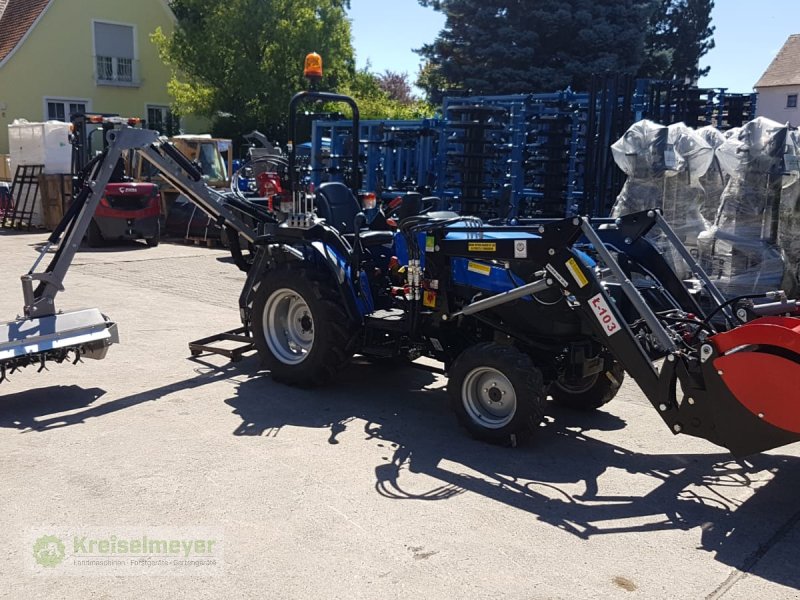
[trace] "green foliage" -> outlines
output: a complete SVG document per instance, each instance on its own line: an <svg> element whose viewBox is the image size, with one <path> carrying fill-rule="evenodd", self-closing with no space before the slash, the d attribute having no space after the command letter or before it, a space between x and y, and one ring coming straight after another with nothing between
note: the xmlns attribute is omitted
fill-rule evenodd
<svg viewBox="0 0 800 600"><path fill-rule="evenodd" d="M675 79L693 82L708 73L711 67L699 68L699 60L714 47L713 33L715 28L711 24L711 13L714 6L714 0L658 0L656 9L650 21L645 58L638 75L642 77L661 79Z"/></svg>
<svg viewBox="0 0 800 600"><path fill-rule="evenodd" d="M417 86L425 91L427 101L436 106L441 105L444 97L448 91L457 87L456 85L448 81L440 68L434 61L429 59L420 69L416 83Z"/></svg>
<svg viewBox="0 0 800 600"><path fill-rule="evenodd" d="M173 0L169 3L178 18L175 33L169 37L159 30L151 37L159 48L162 58L175 69L168 88L174 99L173 109L179 114L195 114L211 118L216 123L215 131L242 133L260 125L278 133L285 122L288 103L294 93L308 86L302 75L304 57L309 51L319 52L324 58L325 75L320 89L333 89L350 80L355 69L349 22L345 16L350 0Z"/></svg>
<svg viewBox="0 0 800 600"><path fill-rule="evenodd" d="M339 90L353 97L359 105L360 119L417 119L431 117L435 109L424 101L410 98L406 101L392 99L384 88L380 77L369 71L369 66L356 71L354 77Z"/></svg>

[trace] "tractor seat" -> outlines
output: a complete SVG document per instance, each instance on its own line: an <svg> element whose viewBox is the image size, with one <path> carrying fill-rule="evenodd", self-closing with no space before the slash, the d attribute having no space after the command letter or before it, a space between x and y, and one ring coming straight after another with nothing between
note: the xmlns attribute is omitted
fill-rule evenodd
<svg viewBox="0 0 800 600"><path fill-rule="evenodd" d="M357 200L349 188L341 182L327 182L320 185L315 200L316 209L319 217L325 219L328 224L335 228L349 241L354 241L355 235L355 220L361 208ZM359 239L365 247L392 244L394 237L391 231L377 231L363 230L358 232Z"/></svg>

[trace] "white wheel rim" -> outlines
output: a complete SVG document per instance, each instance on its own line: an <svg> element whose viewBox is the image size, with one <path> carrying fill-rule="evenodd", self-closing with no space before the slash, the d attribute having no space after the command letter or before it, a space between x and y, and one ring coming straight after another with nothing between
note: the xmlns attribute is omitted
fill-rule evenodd
<svg viewBox="0 0 800 600"><path fill-rule="evenodd" d="M274 357L284 364L289 365L296 365L302 363L312 350L314 341L314 321L310 310L304 299L293 290L285 288L274 291L268 298L263 313L264 332L267 345Z"/></svg>
<svg viewBox="0 0 800 600"><path fill-rule="evenodd" d="M510 424L516 412L517 400L515 390L509 379L501 372L493 368L487 367L478 367L469 372L463 381L461 393L463 405L468 415L477 424L488 429L498 429Z"/></svg>

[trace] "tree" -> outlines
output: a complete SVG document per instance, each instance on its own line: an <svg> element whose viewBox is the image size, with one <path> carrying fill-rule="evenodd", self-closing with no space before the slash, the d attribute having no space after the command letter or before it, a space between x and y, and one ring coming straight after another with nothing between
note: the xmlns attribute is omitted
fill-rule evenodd
<svg viewBox="0 0 800 600"><path fill-rule="evenodd" d="M428 62L417 83L431 96L434 90L427 86L432 82L446 82L447 87L459 87L478 94L545 92L571 87L580 90L586 90L592 74L605 72L636 73L642 61L647 25L653 6L652 0L486 0L418 0L422 4L446 14L445 27L434 42L417 50Z"/></svg>
<svg viewBox="0 0 800 600"><path fill-rule="evenodd" d="M170 5L178 20L172 36L167 36L159 29L153 36L163 59L175 69L168 88L174 99L174 109L180 114L195 114L213 119L215 133L235 136L258 126L265 128L274 136L283 137L288 103L294 92L307 86L302 77L303 59L308 52L317 51L324 57L325 75L320 89L333 89L351 79L355 70L349 23L345 15L350 0L171 0Z"/></svg>
<svg viewBox="0 0 800 600"><path fill-rule="evenodd" d="M414 100L407 73L398 73L387 69L384 73L377 76L378 82L381 88L391 100L407 105L412 104Z"/></svg>
<svg viewBox="0 0 800 600"><path fill-rule="evenodd" d="M710 67L700 68L699 61L715 46L713 36L715 29L711 24L711 13L714 6L714 0L658 0L658 5L651 18L647 38L645 59L639 71L639 76L660 79L676 79L694 83L701 77L708 74Z"/></svg>
<svg viewBox="0 0 800 600"><path fill-rule="evenodd" d="M434 112L434 108L425 102L412 98L405 102L392 98L383 86L381 76L371 73L369 64L362 69L357 70L353 78L343 86L342 91L355 99L359 107L361 119L398 119L402 120L426 118L432 116Z"/></svg>

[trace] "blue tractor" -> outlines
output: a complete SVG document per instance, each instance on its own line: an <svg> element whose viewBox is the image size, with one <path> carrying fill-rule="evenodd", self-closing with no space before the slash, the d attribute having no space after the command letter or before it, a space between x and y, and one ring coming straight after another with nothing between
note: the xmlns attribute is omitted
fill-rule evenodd
<svg viewBox="0 0 800 600"><path fill-rule="evenodd" d="M314 90L295 94L289 109L289 184L276 219L256 241L256 251L240 301L241 316L264 364L275 380L297 386L322 386L332 381L356 353L375 360L405 362L425 356L443 364L452 406L461 423L478 439L510 444L538 431L550 399L575 408L595 410L617 394L626 372L633 377L671 430L708 439L738 454L748 454L800 439L798 413L765 406L785 393L754 388L752 366L796 369L800 343L788 349L787 340L800 340L800 319L769 316L797 312L797 303L776 295L777 302L743 307L725 299L655 209L613 219L575 218L485 222L474 216L431 210L419 194L407 193L391 214L371 214L359 203L359 171L349 172L349 184L331 181L316 188L295 167L297 150L293 145L298 106L307 101L347 103L353 115L352 157L358 155L359 110L353 98ZM645 236L659 228L697 278L706 302L699 302Z"/></svg>

